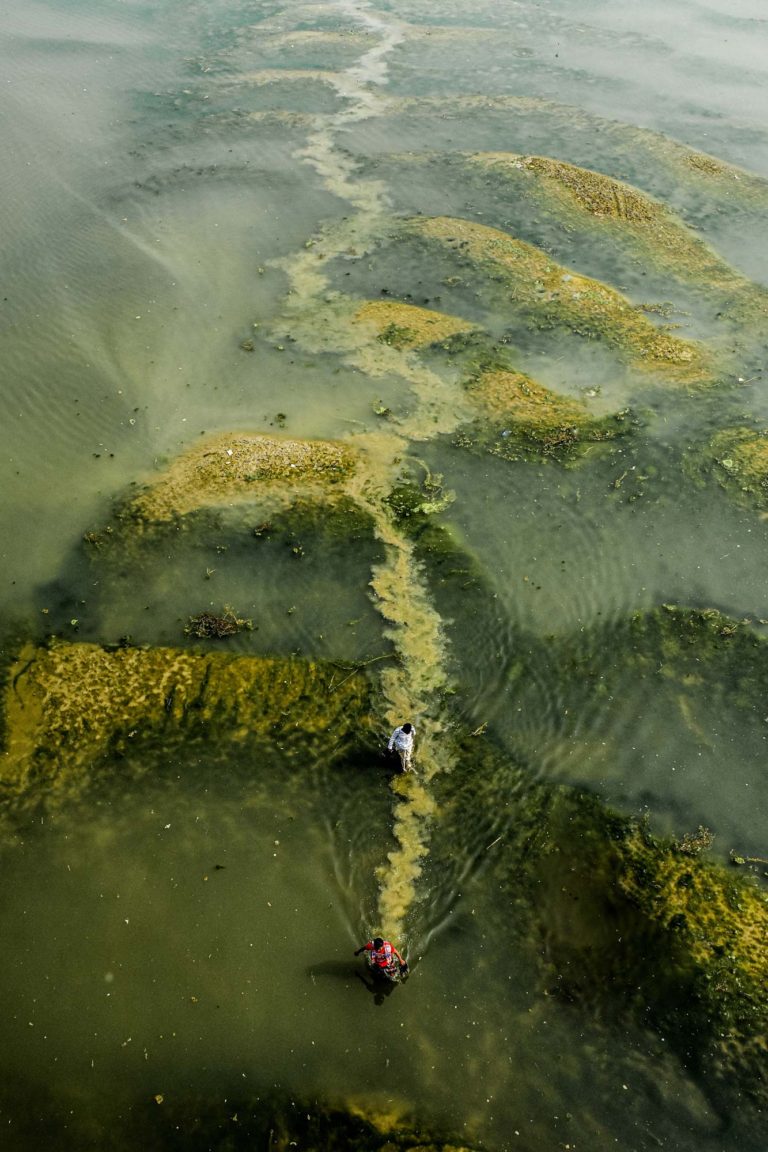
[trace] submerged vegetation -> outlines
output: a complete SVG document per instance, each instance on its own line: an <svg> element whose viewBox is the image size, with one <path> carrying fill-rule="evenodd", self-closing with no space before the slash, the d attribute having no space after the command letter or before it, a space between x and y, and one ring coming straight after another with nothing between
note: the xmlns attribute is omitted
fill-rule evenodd
<svg viewBox="0 0 768 1152"><path fill-rule="evenodd" d="M421 348L443 342L459 334L466 334L475 330L476 326L458 317L400 302L399 301L369 301L359 309L355 317L358 322L371 324L377 332L378 338L384 343L400 348Z"/></svg>
<svg viewBox="0 0 768 1152"><path fill-rule="evenodd" d="M368 679L353 670L342 674L331 663L236 656L162 648L104 647L91 644L56 643L46 648L25 647L10 670L4 697L5 745L1 778L5 792L26 804L44 800L50 792L60 799L85 790L93 773L100 773L105 757L120 756L139 746L217 741L244 743L267 740L289 758L327 741L327 731L333 729L333 743L324 749L324 756L342 757L366 737L370 724Z"/></svg>
<svg viewBox="0 0 768 1152"><path fill-rule="evenodd" d="M587 339L599 339L622 354L633 366L663 374L670 379L690 383L708 383L713 381L713 368L707 351L691 342L660 331L620 294L606 285L561 266L539 249L500 230L466 220L444 217L411 220L408 227L412 233L422 239L428 252L430 246L436 244L453 252L459 266L468 265L499 292L504 292L513 311L528 317L532 323L544 329L561 327Z"/></svg>
<svg viewBox="0 0 768 1152"><path fill-rule="evenodd" d="M592 417L584 403L558 395L522 373L500 368L480 372L469 381L467 387L470 396L486 419L478 421L473 439L473 429L462 433L459 443L466 444L479 443L497 455L515 459L526 454L540 454L544 456L563 456L596 443L617 438L628 431L627 412L600 418Z"/></svg>
<svg viewBox="0 0 768 1152"><path fill-rule="evenodd" d="M646 820L618 814L594 796L577 789L537 782L478 732L464 735L458 761L464 768L441 797L454 838L468 828L486 827L486 852L497 900L504 906L517 951L530 953L543 1003L555 1001L585 1021L597 1014L626 1036L632 1028L655 1035L701 1085L723 1122L750 1139L758 1132L768 1097L762 1072L768 1012L764 991L768 960L759 943L768 928L768 897L764 885L708 856L713 835L705 828L676 840L652 834ZM436 846L447 869L456 848L442 838Z"/></svg>
<svg viewBox="0 0 768 1152"><path fill-rule="evenodd" d="M408 37L461 50L469 5L452 2L432 29L416 4L304 7L296 18L272 4L197 58L185 108L220 103L195 121L195 150L236 134L275 130L252 178L273 228L290 190L312 188L262 259L249 195L245 293L221 313L229 360L200 372L231 372L230 391L199 405L225 429L183 447L135 485L98 489L115 512L107 526L86 533L3 654L0 816L9 845L74 813L79 821L156 775L181 794L197 753L217 787L246 778L240 820L261 853L237 882L247 893L228 943L263 946L237 959L247 976L248 1075L224 1037L228 1068L202 1067L213 1088L146 1095L126 1109L152 1136L147 1148L467 1152L469 1142L539 1152L545 1143L507 1124L513 1111L561 1111L565 1091L519 1090L520 1065L498 1073L513 1102L493 1128L496 1093L471 1063L486 1044L493 1069L512 1061L504 1046L523 1018L555 1005L564 1038L587 1020L615 1045L663 1043L723 1125L764 1139L768 904L763 855L727 854L716 811L699 811L680 783L672 836L638 816L666 786L650 774L638 806L627 776L662 729L665 706L700 756L709 736L701 715L727 720L762 751L768 684L768 646L753 604L744 619L701 604L724 603L698 574L688 604L668 603L698 541L665 555L674 530L697 532L682 512L653 537L646 506L622 497L652 476L660 508L705 476L748 509L768 509L768 447L759 392L734 392L758 379L736 365L763 363L768 294L700 238L723 215L760 225L768 204L767 182L668 138L539 99L382 96L389 52L403 45L399 74L409 86ZM328 1048L291 1046L316 982L255 985L306 939L345 939L374 926L413 951L415 978L445 943L445 969L398 991L392 1012L415 1053L413 1104L389 1089L389 1032L364 1021L344 1052L350 1068L365 1045L381 1065L376 1097L326 1093ZM413 1006L423 989L448 1018L473 1005L445 1047L478 1096L466 1118L443 1126L427 1118L446 1105L442 1084L422 1117L420 1091L443 1066ZM291 822L274 780L307 801L301 843L273 884L291 897L290 908L257 907L251 891L279 854L267 820ZM417 726L416 773L398 774L383 752L389 730L409 716ZM125 364L105 338L105 377L148 374L150 395L163 379L151 342ZM548 614L519 607L538 555L552 574ZM206 287L221 292L235 262L226 244L200 263ZM578 587L558 549L570 530L591 578ZM107 992L128 1046L139 1033L136 1008ZM298 919L302 876L311 876L317 938ZM225 178L215 163L173 172L188 185ZM333 793L315 844L311 788ZM114 982L111 935L106 976L95 959L86 994ZM264 1043L286 1028L287 1073ZM317 1015L337 1010L348 989L338 981ZM182 1083L193 1057L175 1050L169 1059ZM275 620L269 642L258 632L271 594ZM216 1033L218 1004L199 1026L200 1040ZM658 572L635 541L658 540ZM228 980L205 951L216 996ZM136 1060L154 1073L154 1036ZM595 1121L593 1145L621 1140ZM262 426L302 428L296 436L247 431ZM646 730L633 726L635 701L644 702ZM213 806L206 778L194 803ZM363 617L370 631L347 649ZM667 769L662 739L651 752Z"/></svg>
<svg viewBox="0 0 768 1152"><path fill-rule="evenodd" d="M768 686L768 641L755 630L759 621L729 617L715 609L700 609L677 605L664 605L577 633L546 637L546 643L532 644L529 639L510 663L508 674L519 707L534 710L533 696L543 677L555 678L564 710L561 726L568 732L577 730L583 717L601 709L611 709L618 700L631 709L646 709L651 698L658 709L667 704L674 712L675 722L689 731L701 748L709 741L702 729L712 708L733 715L741 731L762 730ZM613 754L621 754L623 742L617 736ZM592 750L593 759L605 754L604 748Z"/></svg>
<svg viewBox="0 0 768 1152"><path fill-rule="evenodd" d="M472 1152L472 1148L463 1140L448 1137L425 1126L424 1122L406 1114L392 1102L388 1105L356 1099L328 1102L311 1099L285 1099L274 1093L266 1098L242 1094L221 1104L213 1099L197 1099L179 1102L158 1101L162 1108L153 1112L148 1102L143 1109L146 1126L161 1133L162 1148L182 1148L191 1152L208 1152L211 1148L232 1151L267 1147L277 1152L288 1152L293 1148L310 1149L314 1152L414 1152Z"/></svg>
<svg viewBox="0 0 768 1152"><path fill-rule="evenodd" d="M715 435L707 449L702 465L705 471L708 465L720 484L741 503L763 509L768 507L768 435L765 430L757 430L746 427L727 428ZM700 451L699 456L704 457L705 453Z"/></svg>
<svg viewBox="0 0 768 1152"><path fill-rule="evenodd" d="M727 1117L746 1100L763 1109L768 1101L762 1074L768 1011L764 990L768 972L768 961L760 943L768 929L768 896L750 879L746 880L697 854L707 846L707 836L695 852L653 838L642 825L606 814L592 798L562 793L550 808L546 830L526 863L546 951L551 993L580 1004L602 998L641 1022L652 1024L678 1052L686 1065L700 1077L717 1108Z"/></svg>
<svg viewBox="0 0 768 1152"><path fill-rule="evenodd" d="M134 498L129 506L129 513L137 519L150 522L168 520L199 508L239 500L251 499L262 487L273 488L315 485L322 487L336 484L355 470L355 455L349 446L337 442L293 439L234 433L208 439L181 456L151 486Z"/></svg>

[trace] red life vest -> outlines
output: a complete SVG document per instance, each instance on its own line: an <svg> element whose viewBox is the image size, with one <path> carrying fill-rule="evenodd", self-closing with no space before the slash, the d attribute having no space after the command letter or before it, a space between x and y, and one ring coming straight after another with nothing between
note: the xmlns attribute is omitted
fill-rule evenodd
<svg viewBox="0 0 768 1152"><path fill-rule="evenodd" d="M382 945L381 949L374 949L372 942L368 947L370 963L379 967L386 968L394 966L395 960L394 951L392 946L388 941L384 941Z"/></svg>

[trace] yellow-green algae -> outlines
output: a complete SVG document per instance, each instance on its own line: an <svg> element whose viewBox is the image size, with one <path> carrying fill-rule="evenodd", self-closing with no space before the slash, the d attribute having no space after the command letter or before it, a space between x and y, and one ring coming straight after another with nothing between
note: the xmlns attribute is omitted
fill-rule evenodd
<svg viewBox="0 0 768 1152"><path fill-rule="evenodd" d="M599 116L573 106L533 97L467 95L453 98L439 97L403 98L395 107L412 119L421 115L433 118L436 111L446 120L456 120L465 115L501 113L507 124L516 114L524 118L529 135L534 127L545 141L558 139L564 148L578 152L581 136L579 129L587 129L589 139L600 139L603 155L602 167L617 166L616 177L623 177L630 169L637 184L650 187L658 194L682 188L712 206L719 205L742 211L763 213L768 207L768 180L747 170L700 151L663 134Z"/></svg>
<svg viewBox="0 0 768 1152"><path fill-rule="evenodd" d="M251 39L256 41L259 56L267 59L278 56L281 62L290 61L292 52L296 53L301 66L310 71L343 69L353 64L366 49L371 47L375 42L368 31L358 28L336 29L293 29L286 31L271 28L260 23L239 32L238 39L241 45L247 48Z"/></svg>
<svg viewBox="0 0 768 1152"><path fill-rule="evenodd" d="M368 684L362 674L345 672L321 662L237 656L163 648L121 648L109 650L95 644L57 643L45 648L25 647L7 676L4 694L5 741L0 778L6 790L19 794L34 784L62 791L75 787L104 754L137 745L145 737L182 735L188 740L212 732L239 742L254 738L311 744L326 740L336 756L355 739L354 730L368 731Z"/></svg>
<svg viewBox="0 0 768 1152"><path fill-rule="evenodd" d="M643 681L660 681L661 698L673 699L679 691L691 703L695 703L697 715L711 715L713 707L739 710L738 723L761 725L768 688L768 641L747 621L735 619L711 608L702 609L669 604L648 611L632 613L628 618L563 636L548 635L545 644L535 644L528 636L518 647L519 655L509 673L517 696L523 696L557 669L559 697L566 703L570 725L578 725L585 709L598 708L632 692L646 693ZM677 696L681 710L690 708Z"/></svg>
<svg viewBox="0 0 768 1152"><path fill-rule="evenodd" d="M286 85L298 84L305 85L311 82L318 82L325 86L333 87L334 74L318 68L295 69L265 68L249 72L240 72L233 76L218 77L213 79L218 87L254 86L259 87L273 84Z"/></svg>
<svg viewBox="0 0 768 1152"><path fill-rule="evenodd" d="M526 196L535 201L550 217L554 215L566 226L583 229L586 223L592 224L598 242L631 243L637 258L649 265L656 265L668 275L687 280L702 292L728 293L731 312L736 308L741 315L768 317L768 294L732 268L701 240L664 204L625 182L558 159L494 152L469 155L468 163L497 174L510 182L510 191L515 197Z"/></svg>
<svg viewBox="0 0 768 1152"><path fill-rule="evenodd" d="M644 823L614 812L595 797L567 787L536 783L481 735L463 736L450 786L438 795L447 835L435 844L435 853L448 853L442 862L447 869L474 846L461 840L483 826L488 839L489 867L517 947L540 964L541 995L559 997L575 1011L583 1004L591 1018L596 1014L657 1031L669 1049L696 1075L722 1116L752 1124L742 1111L749 1100L761 1110L768 1104L764 1067L768 1046L768 950L768 894L755 878L709 858L701 851L709 838L670 840L652 835Z"/></svg>
<svg viewBox="0 0 768 1152"><path fill-rule="evenodd" d="M447 685L442 622L430 602L411 542L394 521L385 499L405 442L400 436L379 433L357 437L357 451L346 444L326 441L297 441L265 436L222 435L185 454L120 513L121 532L88 534L97 549L110 535L118 547L133 547L148 523L154 532L188 513L229 503L266 510L267 514L298 502L332 503L342 494L370 518L373 538L383 546L383 559L373 565L370 582L375 607L384 622L384 637L392 642L394 659L390 665L379 669L379 715L392 726L409 713L421 716L419 753L420 773L392 783L397 796L393 828L395 847L378 873L381 882L379 918L385 933L402 938L404 916L416 897L416 882L428 849L429 820L433 809L428 783L433 775L450 767L434 717L440 695ZM360 517L346 523L357 531Z"/></svg>
<svg viewBox="0 0 768 1152"><path fill-rule="evenodd" d="M355 469L355 453L348 445L335 441L293 439L242 433L230 433L208 438L182 455L151 485L131 502L129 513L139 519L149 521L167 521L202 507L252 498L256 491L268 487L301 485L303 491L326 488L350 475Z"/></svg>
<svg viewBox="0 0 768 1152"><path fill-rule="evenodd" d="M742 502L762 508L768 507L768 431L745 427L737 427L722 430L711 440L708 452L712 468L723 487Z"/></svg>
<svg viewBox="0 0 768 1152"><path fill-rule="evenodd" d="M467 384L470 396L482 414L492 422L498 440L498 429L503 427L505 438L524 439L548 454L578 444L610 439L622 433L621 422L616 417L593 418L583 403L554 393L525 374L509 369L496 368L479 372Z"/></svg>
<svg viewBox="0 0 768 1152"><path fill-rule="evenodd" d="M625 224L645 228L649 225L664 226L667 215L675 227L681 227L665 207L630 185L584 168L563 161L541 156L528 156L510 153L489 152L469 155L469 162L507 174L526 173L536 178L534 182L538 189L545 189L553 202L566 205L575 203L593 217L619 219ZM669 242L670 236L654 236L663 243Z"/></svg>
<svg viewBox="0 0 768 1152"><path fill-rule="evenodd" d="M437 343L441 343L459 334L469 333L478 330L476 325L459 317L397 301L367 301L355 314L355 321L371 325L383 342L399 348L425 348Z"/></svg>
<svg viewBox="0 0 768 1152"><path fill-rule="evenodd" d="M616 349L634 366L686 383L710 383L713 378L707 352L695 343L677 338L659 330L619 293L599 281L579 275L554 261L539 249L500 230L466 220L448 217L412 218L405 227L414 234L454 250L460 257L501 282L509 294L509 303L515 309L528 315L540 326L562 326L581 336L600 339Z"/></svg>
<svg viewBox="0 0 768 1152"><path fill-rule="evenodd" d="M550 970L550 990L573 1000L604 999L606 991L642 1022L653 1024L701 1078L717 1106L728 1112L748 1099L764 1108L768 1101L764 1070L768 1046L768 950L768 894L751 879L650 835L641 824L606 812L595 799L562 791L553 796L545 833L538 838L528 866Z"/></svg>
<svg viewBox="0 0 768 1152"><path fill-rule="evenodd" d="M211 1097L197 1097L180 1100L163 1099L159 1110L154 1101L147 1099L144 1110L147 1124L156 1135L159 1130L175 1145L180 1137L192 1147L239 1149L267 1148L276 1152L288 1152L296 1148L314 1152L471 1152L465 1137L454 1140L417 1117L408 1102L387 1093L379 1099L352 1098L348 1100L304 1099L280 1095L276 1092L253 1094L244 1089L224 1101Z"/></svg>

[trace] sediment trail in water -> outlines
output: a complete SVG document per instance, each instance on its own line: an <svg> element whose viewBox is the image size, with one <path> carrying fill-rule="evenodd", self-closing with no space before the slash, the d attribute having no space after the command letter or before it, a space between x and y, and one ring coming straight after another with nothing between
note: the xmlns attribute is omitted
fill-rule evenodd
<svg viewBox="0 0 768 1152"><path fill-rule="evenodd" d="M383 182L357 178L357 163L344 152L338 140L350 124L385 113L390 103L381 90L387 79L387 57L405 37L402 26L372 13L367 5L353 0L335 5L344 16L355 20L378 37L378 42L353 65L329 78L346 107L334 114L317 114L314 130L300 156L315 169L327 189L349 204L353 213L312 240L307 249L279 263L290 283L283 318L290 321L292 333L305 348L340 353L369 377L394 371L409 382L417 405L406 428L393 419L387 432L362 434L352 437L365 455L364 479L352 493L373 516L377 538L385 545L385 560L372 571L371 592L397 656L397 664L382 675L383 723L392 728L410 718L416 728L415 772L393 778L395 846L379 869L378 929L401 942L405 936L407 915L417 895L417 884L429 846L429 830L436 809L429 783L436 774L451 769L451 756L442 740L439 717L441 693L447 685L446 644L441 620L431 603L412 541L399 529L385 501L411 438L419 438L419 429L429 425L430 435L453 430L462 421L462 393L419 363L417 357L384 346L353 321L356 305L329 289L327 266L342 253L370 251L389 226L389 202Z"/></svg>
<svg viewBox="0 0 768 1152"><path fill-rule="evenodd" d="M386 560L374 569L371 583L375 604L387 623L386 634L392 641L399 657L397 665L383 672L381 684L386 706L384 718L392 728L409 717L416 727L416 771L395 777L393 788L398 798L394 807L394 836L398 846L388 854L388 863L380 868L379 916L382 930L396 937L403 937L405 917L415 898L423 860L429 850L429 828L436 809L429 785L434 775L451 767L450 757L442 740L438 712L441 692L447 685L445 640L440 617L431 604L420 567L411 542L387 518L380 505L371 509L376 525L376 534L386 546Z"/></svg>

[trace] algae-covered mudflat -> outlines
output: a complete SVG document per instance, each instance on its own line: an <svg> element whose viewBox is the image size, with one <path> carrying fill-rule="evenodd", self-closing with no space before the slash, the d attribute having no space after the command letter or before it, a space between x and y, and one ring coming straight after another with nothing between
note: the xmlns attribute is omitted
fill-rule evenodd
<svg viewBox="0 0 768 1152"><path fill-rule="evenodd" d="M398 1150L763 1152L766 1092L768 636L767 545L768 134L764 114L768 28L757 0L675 0L643 6L456 0L203 0L195 5L12 2L0 38L6 98L0 117L5 262L0 607L0 933L0 1129L3 1149ZM353 951L380 932L405 952L411 973L400 985L376 983ZM415 773L399 774L385 747L394 725L416 724Z"/></svg>

